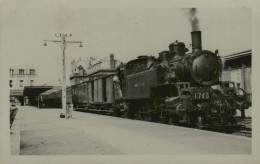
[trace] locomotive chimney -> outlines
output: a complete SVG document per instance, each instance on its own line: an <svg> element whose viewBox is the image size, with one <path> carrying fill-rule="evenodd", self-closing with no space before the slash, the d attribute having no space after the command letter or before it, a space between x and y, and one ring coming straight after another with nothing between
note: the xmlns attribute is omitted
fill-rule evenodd
<svg viewBox="0 0 260 164"><path fill-rule="evenodd" d="M193 31L192 33L191 31L192 43L192 47L193 51L202 50L201 34L201 31Z"/></svg>

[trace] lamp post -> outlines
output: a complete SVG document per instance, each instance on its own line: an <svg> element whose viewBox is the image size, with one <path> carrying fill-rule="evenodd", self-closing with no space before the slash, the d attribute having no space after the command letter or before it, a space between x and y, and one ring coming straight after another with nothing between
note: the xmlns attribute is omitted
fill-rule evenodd
<svg viewBox="0 0 260 164"><path fill-rule="evenodd" d="M83 47L82 45L82 41L66 41L66 37L71 37L72 35L73 34L67 35L69 34L58 34L60 35L55 34L55 36L61 38L61 40L44 40L44 44L42 45L47 46L47 43L45 42L50 42L57 43L60 47L62 51L63 59L63 77L62 94L62 110L65 111L67 120L69 117L69 110L66 110L66 74L65 57L65 51L67 47L67 44L70 43L78 43L81 45L78 47Z"/></svg>

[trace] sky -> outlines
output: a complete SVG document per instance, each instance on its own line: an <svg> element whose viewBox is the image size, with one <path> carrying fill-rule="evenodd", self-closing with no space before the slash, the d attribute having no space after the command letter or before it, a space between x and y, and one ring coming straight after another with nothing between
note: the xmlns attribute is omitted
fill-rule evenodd
<svg viewBox="0 0 260 164"><path fill-rule="evenodd" d="M159 52L168 49L169 44L177 40L185 43L188 48L191 42L191 26L187 15L184 9L178 8L92 8L76 7L62 2L52 7L40 6L36 8L22 7L18 5L7 11L2 19L1 42L5 44L2 51L9 67L26 66L30 65L35 68L39 78L39 85L59 85L59 78L62 79L62 52L59 46L54 43L47 43L49 46L43 46L43 40L47 39L52 40L60 39L53 34L66 33L73 35L66 40L83 41L82 49L78 44L68 45L66 52L66 73L68 78L70 73L70 63L72 59L85 58L90 57L103 58L112 53L115 55L115 59L125 62L134 59L140 55L152 55L157 57ZM208 50L214 51L218 49L221 56L227 55L245 50L252 49L251 44L251 10L247 8L197 8L196 15L199 21L200 30L202 31L202 48ZM69 78L66 83L69 84Z"/></svg>

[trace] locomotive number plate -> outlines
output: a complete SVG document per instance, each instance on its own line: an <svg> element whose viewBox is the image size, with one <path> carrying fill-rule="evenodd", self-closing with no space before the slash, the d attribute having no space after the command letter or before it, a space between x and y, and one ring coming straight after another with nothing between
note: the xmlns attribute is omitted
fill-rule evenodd
<svg viewBox="0 0 260 164"><path fill-rule="evenodd" d="M196 89L192 91L192 98L196 100L205 99L210 99L210 91L207 89Z"/></svg>

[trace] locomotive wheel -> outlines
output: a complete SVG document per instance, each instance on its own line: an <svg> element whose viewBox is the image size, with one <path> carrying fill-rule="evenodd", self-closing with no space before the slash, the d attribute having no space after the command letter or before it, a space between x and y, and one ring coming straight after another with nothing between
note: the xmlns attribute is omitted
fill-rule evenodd
<svg viewBox="0 0 260 164"><path fill-rule="evenodd" d="M165 124L167 124L168 123L166 118L162 117L160 119L160 123Z"/></svg>
<svg viewBox="0 0 260 164"><path fill-rule="evenodd" d="M172 117L169 117L168 124L170 125L174 125L174 121Z"/></svg>
<svg viewBox="0 0 260 164"><path fill-rule="evenodd" d="M192 115L188 115L187 118L187 120L188 126L194 128L195 126L195 120L193 116Z"/></svg>
<svg viewBox="0 0 260 164"><path fill-rule="evenodd" d="M152 122L152 119L150 115L147 116L147 121Z"/></svg>
<svg viewBox="0 0 260 164"><path fill-rule="evenodd" d="M143 116L143 120L146 121L147 121L147 116L145 116L147 115Z"/></svg>
<svg viewBox="0 0 260 164"><path fill-rule="evenodd" d="M137 120L142 120L141 114L138 112L136 114L135 112L134 119Z"/></svg>
<svg viewBox="0 0 260 164"><path fill-rule="evenodd" d="M120 108L114 108L113 115L116 117L120 117L121 115Z"/></svg>
<svg viewBox="0 0 260 164"><path fill-rule="evenodd" d="M173 117L169 117L168 124L171 125L177 125L179 121L177 121L179 120Z"/></svg>
<svg viewBox="0 0 260 164"><path fill-rule="evenodd" d="M152 119L150 115L146 115L145 117L144 115L144 120L150 122L152 121Z"/></svg>
<svg viewBox="0 0 260 164"><path fill-rule="evenodd" d="M124 118L130 118L130 116L128 111L125 111Z"/></svg>

